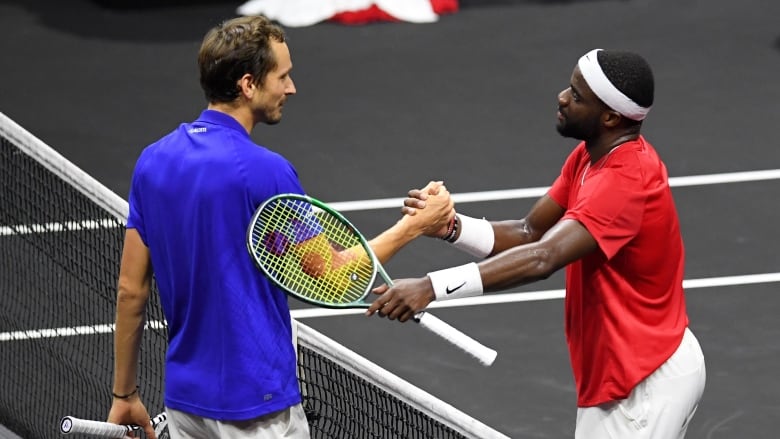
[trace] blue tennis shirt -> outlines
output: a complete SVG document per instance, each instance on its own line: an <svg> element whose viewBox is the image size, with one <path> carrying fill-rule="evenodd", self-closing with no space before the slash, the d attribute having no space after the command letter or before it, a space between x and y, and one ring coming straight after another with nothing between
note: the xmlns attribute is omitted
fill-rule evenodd
<svg viewBox="0 0 780 439"><path fill-rule="evenodd" d="M303 193L296 170L282 156L254 143L243 127L228 114L206 109L196 121L182 125L144 150L137 161L130 188L128 227L136 229L149 249L163 309L168 324L169 344L166 356L165 405L170 408L218 420L245 420L283 409L301 401L296 375L295 352L292 340L290 315L286 295L268 281L254 265L246 246L247 227L254 211L263 201L279 193Z"/></svg>

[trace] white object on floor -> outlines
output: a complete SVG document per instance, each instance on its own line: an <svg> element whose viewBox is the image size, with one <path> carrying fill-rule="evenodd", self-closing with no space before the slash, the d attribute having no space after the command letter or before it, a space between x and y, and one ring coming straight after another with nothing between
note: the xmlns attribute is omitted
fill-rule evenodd
<svg viewBox="0 0 780 439"><path fill-rule="evenodd" d="M241 15L263 15L285 26L294 27L302 27L309 26L328 19L339 13L364 10L374 5L388 14L399 20L415 23L431 23L439 20L429 0L250 0L237 8L237 13Z"/></svg>

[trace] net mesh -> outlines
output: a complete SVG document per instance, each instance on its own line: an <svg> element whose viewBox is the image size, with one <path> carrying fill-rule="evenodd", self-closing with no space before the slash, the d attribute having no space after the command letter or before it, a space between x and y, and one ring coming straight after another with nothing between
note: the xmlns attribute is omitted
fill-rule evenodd
<svg viewBox="0 0 780 439"><path fill-rule="evenodd" d="M111 401L107 390L111 383L113 343L111 325L113 319L118 269L124 232L123 224L75 188L62 180L4 136L0 142L0 296L4 299L0 312L0 361L3 371L0 381L0 422L20 436L27 438L56 437L56 427L65 410L74 410L73 415L90 419L104 419ZM165 325L153 325L164 319L156 295L148 308L150 327L143 339L139 380L154 385L144 392L150 410L161 409L160 393L162 378L160 367L166 347Z"/></svg>
<svg viewBox="0 0 780 439"><path fill-rule="evenodd" d="M109 407L113 365L113 325L117 277L125 225L118 214L123 208L107 208L111 200L96 199L95 193L107 190L92 180L74 185L69 173L82 172L56 154L42 161L37 153L49 149L0 113L0 296L3 302L0 311L0 425L27 439L59 437L57 426L64 415L97 420L105 419ZM421 402L402 397L405 387L389 388L350 370L351 365L364 359L349 351L335 356L336 348L317 349L320 342L301 337L298 347L299 373L305 408L314 438L417 438L504 437L481 423L474 431L461 431L463 413L451 415L459 419L448 422L429 409L440 402L434 398ZM163 366L167 332L155 285L153 289L141 349L139 375L144 400L150 413L162 412ZM389 373L377 367L369 372L377 377L386 377ZM30 155L31 148L42 150ZM53 167L50 161L63 162Z"/></svg>
<svg viewBox="0 0 780 439"><path fill-rule="evenodd" d="M373 383L347 370L333 360L318 353L305 348L299 363L304 404L313 437L338 439L399 438L457 438L466 437L451 428L433 419L427 414L410 405Z"/></svg>

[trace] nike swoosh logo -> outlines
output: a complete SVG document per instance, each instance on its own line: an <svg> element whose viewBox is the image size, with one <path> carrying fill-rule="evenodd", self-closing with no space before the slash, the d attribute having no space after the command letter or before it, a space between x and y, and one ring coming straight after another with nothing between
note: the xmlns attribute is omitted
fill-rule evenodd
<svg viewBox="0 0 780 439"><path fill-rule="evenodd" d="M446 287L446 294L450 294L458 290L464 286L465 286L466 282L464 281L463 283L458 286L454 288L450 289L450 286Z"/></svg>

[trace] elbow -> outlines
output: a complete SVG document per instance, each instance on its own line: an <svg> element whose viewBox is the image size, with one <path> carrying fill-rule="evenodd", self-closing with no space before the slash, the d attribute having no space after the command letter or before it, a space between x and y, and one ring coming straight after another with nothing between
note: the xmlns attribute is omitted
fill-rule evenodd
<svg viewBox="0 0 780 439"><path fill-rule="evenodd" d="M556 259L552 251L545 249L538 249L534 251L534 263L529 273L534 281L547 279L560 269L562 266L556 262Z"/></svg>
<svg viewBox="0 0 780 439"><path fill-rule="evenodd" d="M143 313L147 303L149 295L149 285L134 285L121 279L118 285L117 300L117 312L126 311L135 314Z"/></svg>

